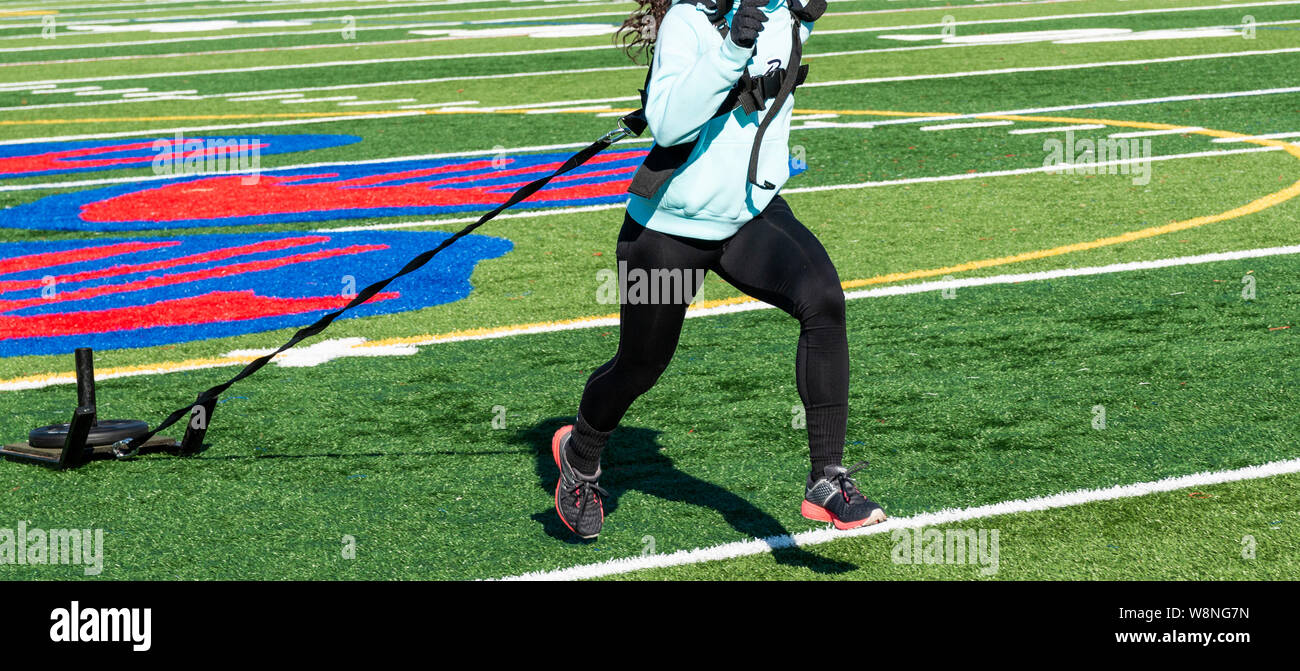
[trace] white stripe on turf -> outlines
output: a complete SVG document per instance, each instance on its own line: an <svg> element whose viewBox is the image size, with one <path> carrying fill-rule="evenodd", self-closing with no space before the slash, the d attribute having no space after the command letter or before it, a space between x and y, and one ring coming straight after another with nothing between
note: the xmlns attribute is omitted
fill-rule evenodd
<svg viewBox="0 0 1300 671"><path fill-rule="evenodd" d="M1070 169L1074 164L1060 164L1051 166L911 178L892 180L783 189L782 193L797 193L845 189L854 189L903 184L950 181L1062 171ZM209 177L256 173L261 174L313 168L379 164L439 158L479 156L499 153L499 149L492 149L355 161L300 164L281 167L207 173ZM0 186L0 192L84 187L89 186L171 180L176 177L168 175L129 177ZM1208 151L1081 164L1095 168L1137 163L1277 151L1285 149L1280 145L1217 151ZM363 227L342 227L329 230L377 230L389 228L402 228L477 220L470 218L370 225ZM507 152L526 152L581 148L589 143L568 143L560 145L549 145L506 149ZM812 121L808 124L828 124L824 126L795 126L791 129L837 128L843 125L826 122ZM650 138L621 140L623 146L651 142ZM196 129L176 129L185 133Z"/></svg>
<svg viewBox="0 0 1300 671"><path fill-rule="evenodd" d="M1280 48L1280 49L1226 52L1142 59L1044 66L1032 66L918 75L906 75L866 78L825 82L811 82L801 85L805 88L927 80L1051 71L1057 71L1156 64L1199 60L1233 58L1247 56L1275 55L1300 52L1300 48ZM49 80L29 83L52 83L90 81L106 81L111 78L87 78L79 80ZM809 54L806 58L814 58L817 54Z"/></svg>
<svg viewBox="0 0 1300 671"><path fill-rule="evenodd" d="M979 128L999 126L1011 125L1015 122L1004 120L997 121L971 122L943 124L920 127L920 131L936 131L953 130L969 128Z"/></svg>
<svg viewBox="0 0 1300 671"><path fill-rule="evenodd" d="M1076 276L1083 276L1293 254L1300 254L1300 245L1226 252L1079 268L1067 268L1047 271L934 281L881 287L846 292L846 300L913 294L956 288L1016 283ZM460 341L497 339L523 335L615 326L618 322L616 316L500 329L480 334L443 337L434 336L420 341L402 343L414 347ZM183 366L165 365L113 373L98 372L97 379L142 376L237 365L245 362L233 359L222 361ZM0 391L15 391L75 383L75 375L53 375L36 379L25 379L0 383ZM691 318L769 309L774 307L758 301L688 310L686 317ZM347 351L334 351L334 356L348 356Z"/></svg>
<svg viewBox="0 0 1300 671"><path fill-rule="evenodd" d="M1143 496L1156 493L1300 472L1300 458L1223 471L1205 472L1100 489L1083 489L1058 494L961 509L946 509L905 518L895 518L876 525L845 531L824 528L786 535L729 543L712 547L678 551L670 554L628 557L599 563L507 577L502 580L576 580L627 573L637 570L695 564L761 554L784 548L814 546L839 539L889 533L896 529L914 529L997 516L1071 507L1090 503Z"/></svg>
<svg viewBox="0 0 1300 671"><path fill-rule="evenodd" d="M956 181L1054 172L1068 167L1064 164L1058 165L996 171L968 173L845 184L783 189L782 193L787 194L882 187L911 184ZM338 232L380 230L390 230L475 222L478 216L441 219L431 219L380 224L365 224L316 229L316 232ZM1097 168L1137 163L1148 160L1153 162L1178 159L1215 157L1241 153L1280 151L1284 147L1270 146L1227 151L1210 151L1152 157L1148 159L1122 159L1085 165ZM513 214L498 215L497 219L542 216L611 209L621 209L626 207L626 201L602 205L541 209ZM19 190L33 187L0 187L0 191Z"/></svg>
<svg viewBox="0 0 1300 671"><path fill-rule="evenodd" d="M137 80L286 70L340 67L508 56L524 56L559 53L580 52L618 48L618 44L488 53L448 54L402 57L361 59L298 64L287 64L179 71L23 81L13 84L30 85ZM1282 48L1278 49L1212 53L1142 59L1044 66L1032 66L974 71L881 77L824 82L811 82L801 85L806 87L833 86L965 77L1125 66L1293 53L1298 52L1300 48ZM819 54L806 54L805 60L816 58ZM823 54L820 56L847 55L850 51L840 54ZM945 48L961 45L938 45Z"/></svg>
<svg viewBox="0 0 1300 671"><path fill-rule="evenodd" d="M1101 124L1078 124L1080 125L1050 126L1034 128L1025 128L1009 130L1008 133L1014 135L1049 133L1072 131L1104 129L1108 126Z"/></svg>

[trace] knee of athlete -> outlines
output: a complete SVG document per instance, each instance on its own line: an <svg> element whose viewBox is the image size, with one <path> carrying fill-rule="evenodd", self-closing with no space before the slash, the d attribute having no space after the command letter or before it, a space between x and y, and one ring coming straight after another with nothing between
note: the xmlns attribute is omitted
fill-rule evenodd
<svg viewBox="0 0 1300 671"><path fill-rule="evenodd" d="M846 320L845 298L843 290L838 283L827 283L810 294L801 305L798 314L801 322L805 325L843 325Z"/></svg>

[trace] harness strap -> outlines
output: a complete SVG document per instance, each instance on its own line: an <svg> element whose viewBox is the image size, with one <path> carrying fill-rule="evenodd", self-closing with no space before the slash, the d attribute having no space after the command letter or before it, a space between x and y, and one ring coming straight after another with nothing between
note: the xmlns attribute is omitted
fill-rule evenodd
<svg viewBox="0 0 1300 671"><path fill-rule="evenodd" d="M762 140L769 126L779 113L783 106L785 101L792 93L797 84L795 76L782 77L779 90L766 114L760 124L755 136L750 157L748 173L748 182L765 190L774 190L777 186L766 180L760 185L757 180L757 167ZM793 17L792 26L792 42L791 51L786 67L805 69L806 65L800 66L802 43L800 39L800 29L801 23L797 17Z"/></svg>
<svg viewBox="0 0 1300 671"><path fill-rule="evenodd" d="M747 114L753 114L765 108L768 100L779 98L761 122L751 152L748 181L755 183L758 153L763 135L791 92L807 78L808 64L798 64L802 46L799 37L799 20L794 20L792 52L787 66L757 77L752 76L745 70L710 120L729 114L739 106ZM687 160L698 142L698 139L672 146L653 145L643 164L637 170L628 189L630 193L651 199ZM708 13L709 20L726 40L730 32L725 16L732 4L729 0L714 3L710 0L680 0L679 4L703 5L714 9ZM652 72L648 69L644 88L640 90L643 116L648 100L648 90ZM762 189L776 187L759 185ZM794 68L792 77L790 68Z"/></svg>
<svg viewBox="0 0 1300 671"><path fill-rule="evenodd" d="M639 109L619 119L620 128L607 134L561 163L553 172L530 182L514 192L504 201L440 243L432 249L422 252L408 261L399 271L362 289L343 307L323 315L310 325L301 328L272 353L254 359L231 378L200 393L195 402L178 408L151 430L139 437L120 441L114 445L114 451L120 459L130 456L157 434L190 415L198 406L211 407L222 393L234 384L255 373L270 362L277 355L322 332L335 320L352 309L369 301L392 282L421 268L439 253L502 212L536 193L557 177L577 168L614 143L631 135L639 135L647 125Z"/></svg>

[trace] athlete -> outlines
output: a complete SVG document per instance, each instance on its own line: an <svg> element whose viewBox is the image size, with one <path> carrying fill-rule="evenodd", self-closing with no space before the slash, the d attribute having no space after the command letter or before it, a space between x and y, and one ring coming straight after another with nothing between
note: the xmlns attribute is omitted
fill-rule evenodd
<svg viewBox="0 0 1300 671"><path fill-rule="evenodd" d="M779 191L789 176L788 137L794 89L807 69L797 67L804 42L826 7L825 0L743 0L737 8L726 0L639 0L641 7L619 29L630 56L638 48L653 55L642 102L656 144L635 177L615 254L628 276L695 278L710 270L746 294L782 309L800 322L796 367L797 388L805 410L811 461L800 513L844 530L885 520L883 509L861 493L851 477L863 464L847 469L841 464L847 427L849 368L844 296L837 271L818 239L797 220ZM604 519L600 459L607 440L635 399L652 387L671 361L696 284L683 291L621 296L619 345L615 356L592 373L584 389L575 423L560 428L552 438L552 454L560 471L554 506L564 524L581 538L597 537Z"/></svg>

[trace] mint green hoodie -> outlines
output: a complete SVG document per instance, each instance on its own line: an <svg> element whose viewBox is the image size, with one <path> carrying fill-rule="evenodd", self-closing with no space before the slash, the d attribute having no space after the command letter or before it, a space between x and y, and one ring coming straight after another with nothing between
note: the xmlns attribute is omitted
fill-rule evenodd
<svg viewBox="0 0 1300 671"><path fill-rule="evenodd" d="M743 49L721 35L708 20L705 6L678 3L669 8L658 31L645 112L656 143L668 147L700 138L686 162L652 199L631 195L627 210L634 220L652 230L699 239L718 240L728 238L769 204L789 177L789 126L795 98L790 96L765 133L759 154L757 182L769 181L778 188L766 191L747 181L749 158L757 129L767 109L747 115L741 107L722 117L710 119L747 66L751 76L760 76L777 67L785 67L790 54L793 17L784 0L770 0L764 11L768 16L754 49ZM801 21L800 39L806 41L813 24ZM739 5L738 0L727 17L728 23Z"/></svg>

